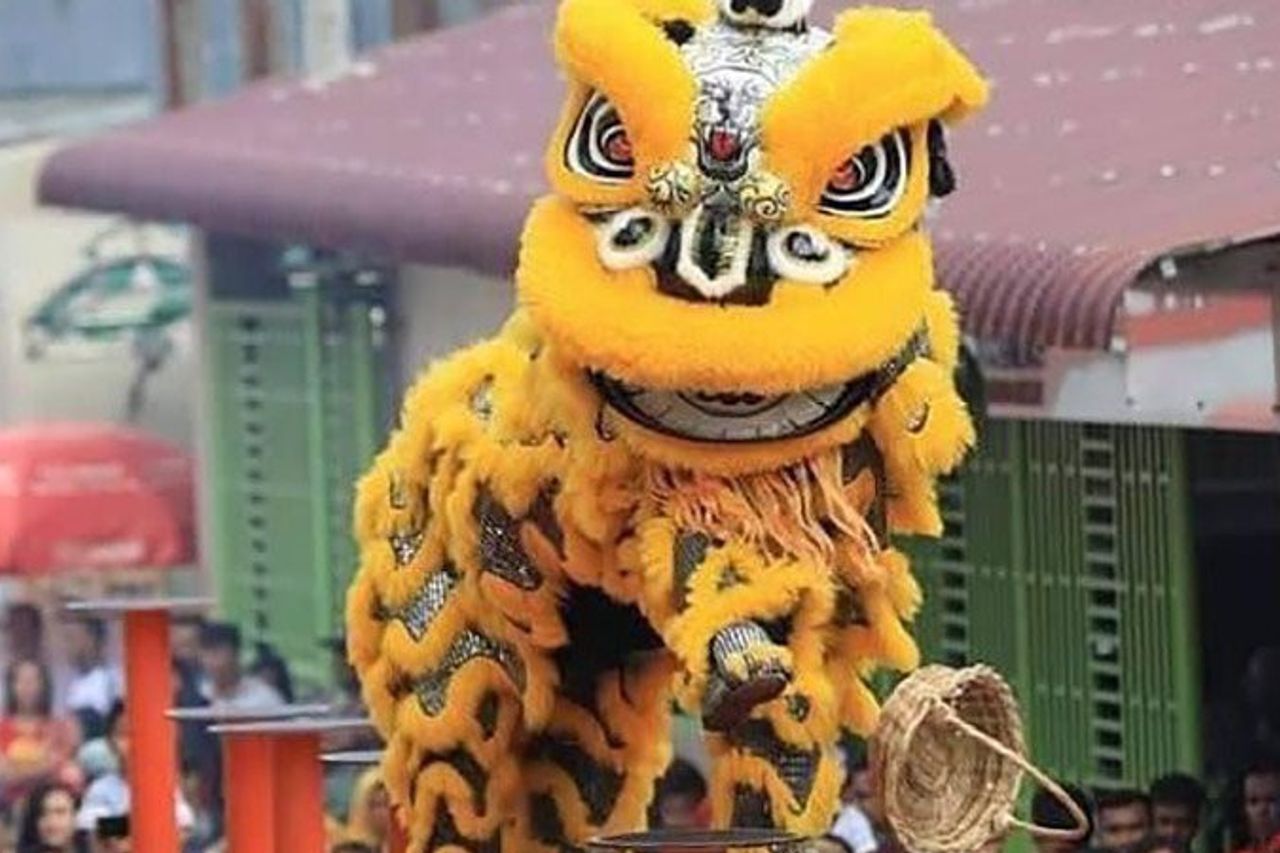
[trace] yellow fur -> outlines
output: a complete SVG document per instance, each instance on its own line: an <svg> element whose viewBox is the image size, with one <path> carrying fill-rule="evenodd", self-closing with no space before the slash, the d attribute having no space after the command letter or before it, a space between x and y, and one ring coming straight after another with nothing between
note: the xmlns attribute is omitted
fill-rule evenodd
<svg viewBox="0 0 1280 853"><path fill-rule="evenodd" d="M576 81L546 155L546 169L554 190L582 204L629 204L642 199L644 178L650 166L682 156L687 140L687 130L692 118L696 83L675 48L637 6L612 0L566 0L561 5L556 28L557 56ZM618 111L632 143L635 162L635 178L621 185L605 185L571 172L564 164L564 147L590 90L601 91ZM653 92L662 92L662 98L653 98ZM694 9L698 4L689 3L681 5ZM651 12L658 4L646 4Z"/></svg>
<svg viewBox="0 0 1280 853"><path fill-rule="evenodd" d="M584 219L565 201L553 198L539 201L528 219L516 278L521 305L550 341L560 359L651 388L782 393L839 382L872 370L897 351L923 321L926 299L932 285L931 253L922 235L908 235L881 250L861 256L846 279L830 288L780 281L766 311L757 307L685 302L657 292L652 271L643 268L612 274L596 258L594 236ZM851 335L850 318L875 317L875 335Z"/></svg>
<svg viewBox="0 0 1280 853"><path fill-rule="evenodd" d="M929 334L931 357L949 373L955 370L957 366L960 347L959 325L956 317L954 301L947 291L934 290L926 303L926 324Z"/></svg>
<svg viewBox="0 0 1280 853"><path fill-rule="evenodd" d="M703 23L711 19L715 13L714 5L706 0L629 0L627 1L649 20L657 22L664 21L682 20L697 24Z"/></svg>
<svg viewBox="0 0 1280 853"><path fill-rule="evenodd" d="M788 676L781 694L754 707L747 720L707 739L714 761L710 799L718 826L729 822L740 789L764 799L765 819L804 834L828 827L842 780L833 749L842 728L866 735L879 711L866 682L881 667L910 670L920 657L906 626L920 607L920 589L890 535L941 532L934 479L955 466L974 439L972 424L952 381L960 333L950 298L935 288L927 233L919 226L929 190L927 124L954 119L985 101L986 84L923 14L863 9L839 17L832 42L763 105L761 161L775 196L791 191L786 222L809 225L856 248L849 271L827 286L781 279L763 304L723 304L671 298L647 265L616 273L603 266L589 213L651 203L644 184L651 165L695 170L691 139L698 83L662 24L678 20L705 25L714 15L708 0L563 0L555 31L556 52L570 80L565 106L545 160L554 195L537 202L526 225L516 278L519 306L498 335L430 367L406 396L399 426L358 486L354 516L360 566L347 600L349 654L375 725L387 742L383 771L392 799L410 813L413 848L449 852L497 846L504 853L556 853L598 834L640 829L655 781L670 759L669 708L672 697L693 713L765 668ZM639 426L606 404L589 377L592 371L656 390L783 394L866 378L864 400L811 435L748 445L683 440ZM881 219L841 218L817 212L817 197L842 161L899 127L912 133L912 170L897 208ZM636 177L611 185L569 171L565 144L590 93L601 92L616 108L631 141ZM588 592L653 628L661 649L633 648L597 671L575 607ZM760 629L746 650L724 652L722 631L743 622ZM779 750L809 763L804 786L774 762ZM872 526L872 511L883 506L888 530ZM923 353L905 348L923 331Z"/></svg>
<svg viewBox="0 0 1280 853"><path fill-rule="evenodd" d="M987 86L970 64L933 25L927 13L865 8L842 13L835 24L833 45L811 63L768 104L764 120L764 141L770 169L790 182L796 201L813 205L840 162L894 129L911 126L938 116L953 121L986 102Z"/></svg>

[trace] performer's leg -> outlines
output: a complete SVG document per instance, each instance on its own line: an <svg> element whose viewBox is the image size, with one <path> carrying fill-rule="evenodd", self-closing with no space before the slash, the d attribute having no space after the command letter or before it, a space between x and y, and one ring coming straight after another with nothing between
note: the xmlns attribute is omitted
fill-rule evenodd
<svg viewBox="0 0 1280 853"><path fill-rule="evenodd" d="M823 624L828 616L833 598L827 573L810 564L789 560L773 561L743 543L719 543L702 533L679 529L667 519L655 519L642 527L646 611L679 661L678 695L686 710L700 714L707 729L725 731L748 717L752 709L782 694L795 673L794 651L786 635L793 634L796 624Z"/></svg>
<svg viewBox="0 0 1280 853"><path fill-rule="evenodd" d="M714 761L711 786L713 820L718 827L779 827L802 834L818 834L829 825L837 803L841 779L840 763L834 749L838 731L836 695L824 671L826 626L797 626L788 641L795 673L781 695L757 707L746 720L723 732L709 734L708 745Z"/></svg>
<svg viewBox="0 0 1280 853"><path fill-rule="evenodd" d="M493 689L506 675L496 675L491 660L478 655L444 678L453 682L444 687L440 673L429 674L414 685L413 707L403 705L399 711L404 721L388 744L384 766L403 774L410 817L412 849L426 851L462 850L495 852L519 849L510 845L508 827L516 807L520 771L510 756L521 736L521 712L518 698L508 690ZM481 641L470 635L461 635L460 644L475 649ZM437 697L448 694L448 706L439 705Z"/></svg>
<svg viewBox="0 0 1280 853"><path fill-rule="evenodd" d="M634 668L609 670L595 679L594 697L584 697L568 683L566 693L558 696L548 728L531 736L524 750L524 810L520 820L520 853L563 853L580 850L591 837L643 829L646 810L652 798L654 781L663 773L670 759L669 683L673 664L663 653Z"/></svg>
<svg viewBox="0 0 1280 853"><path fill-rule="evenodd" d="M827 664L828 675L838 694L839 719L842 726L854 734L866 737L875 729L880 707L867 682L882 667L906 673L920 664L917 648L905 625L915 614L920 604L920 591L911 573L907 558L896 549L888 548L877 555L870 572L843 574L838 583L837 605L833 617Z"/></svg>
<svg viewBox="0 0 1280 853"><path fill-rule="evenodd" d="M476 594L452 565L441 560L431 571L418 574L418 589L409 588L407 573L393 576L399 587L379 589L371 572L359 575L348 599L353 660L360 672L365 700L387 744L382 766L391 799L408 814L411 849L418 851L521 851L507 840L518 804L519 767L512 758L521 740L528 706L548 705L553 678L549 661L537 651L518 645L504 633L505 623Z"/></svg>

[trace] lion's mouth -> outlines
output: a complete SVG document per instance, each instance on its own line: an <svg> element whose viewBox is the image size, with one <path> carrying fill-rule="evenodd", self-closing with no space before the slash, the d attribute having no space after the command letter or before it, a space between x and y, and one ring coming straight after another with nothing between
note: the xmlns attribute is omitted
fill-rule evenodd
<svg viewBox="0 0 1280 853"><path fill-rule="evenodd" d="M781 395L695 391L652 390L634 386L595 371L590 377L608 404L625 417L651 430L693 441L736 443L770 441L798 437L813 433L843 418L871 397L878 383L876 373L867 374L854 380Z"/></svg>
<svg viewBox="0 0 1280 853"><path fill-rule="evenodd" d="M896 353L873 370L846 381L779 395L767 395L749 392L720 392L692 390L658 390L636 386L599 371L588 371L588 375L608 405L633 422L657 432L693 441L732 443L764 442L806 436L843 419L864 403L872 403L889 388L915 359L930 355L927 332L923 326L917 329Z"/></svg>

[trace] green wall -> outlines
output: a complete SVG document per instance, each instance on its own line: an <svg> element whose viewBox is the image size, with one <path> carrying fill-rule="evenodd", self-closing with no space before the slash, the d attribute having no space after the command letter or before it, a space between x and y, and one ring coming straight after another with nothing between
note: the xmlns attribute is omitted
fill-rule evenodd
<svg viewBox="0 0 1280 853"><path fill-rule="evenodd" d="M961 474L941 487L947 533L940 541L911 543L927 601L916 625L925 658L946 663L988 662L1006 674L1021 701L1031 754L1040 765L1066 780L1091 785L1147 785L1154 776L1174 770L1200 770L1198 637L1183 433L1173 429L991 420L982 429L981 445Z"/></svg>
<svg viewBox="0 0 1280 853"><path fill-rule="evenodd" d="M357 561L350 529L353 483L372 458L382 435L388 399L383 287L356 285L353 274L328 268L298 278L305 286L260 288L265 298L250 298L243 288L214 287L204 315L208 464L205 491L211 528L206 550L214 571L221 614L239 624L249 642L268 641L290 661L297 679L318 686L330 679L328 654L321 641L341 633L344 591ZM271 268L230 261L235 252L223 252L221 275L251 275L271 279L285 274Z"/></svg>

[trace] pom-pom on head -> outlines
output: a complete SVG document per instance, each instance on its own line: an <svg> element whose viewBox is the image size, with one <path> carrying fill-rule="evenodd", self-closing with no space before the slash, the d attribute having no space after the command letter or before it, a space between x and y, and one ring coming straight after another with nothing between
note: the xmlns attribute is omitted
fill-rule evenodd
<svg viewBox="0 0 1280 853"><path fill-rule="evenodd" d="M717 0L722 18L728 22L737 26L779 29L803 29L814 0Z"/></svg>

